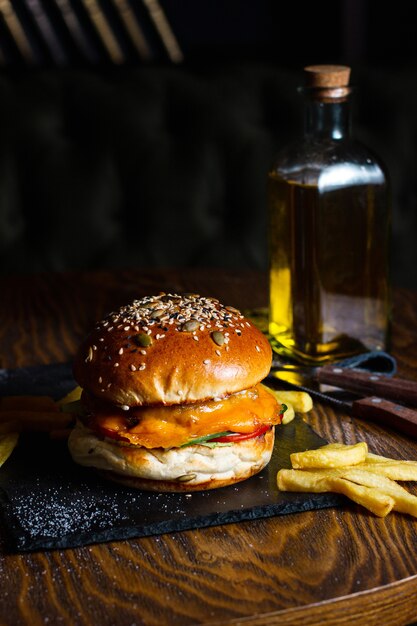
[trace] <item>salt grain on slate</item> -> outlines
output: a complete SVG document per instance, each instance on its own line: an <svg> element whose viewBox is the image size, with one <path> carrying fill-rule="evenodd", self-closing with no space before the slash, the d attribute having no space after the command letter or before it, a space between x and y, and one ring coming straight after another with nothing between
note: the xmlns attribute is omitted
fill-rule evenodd
<svg viewBox="0 0 417 626"><path fill-rule="evenodd" d="M93 529L106 529L110 523L116 521L125 521L129 519L128 515L120 512L118 506L117 497L109 494L102 497L99 502L85 496L89 491L88 485L82 485L83 497L77 497L76 493L70 492L59 486L42 490L38 480L38 485L34 485L33 495L26 494L25 498L15 503L15 511L22 527L32 538L41 536L53 538L60 538L76 532L88 532Z"/></svg>

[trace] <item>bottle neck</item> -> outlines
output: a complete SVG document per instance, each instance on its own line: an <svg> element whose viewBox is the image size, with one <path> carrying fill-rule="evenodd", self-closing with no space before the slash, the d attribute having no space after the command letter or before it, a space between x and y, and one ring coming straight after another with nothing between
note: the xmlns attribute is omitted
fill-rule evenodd
<svg viewBox="0 0 417 626"><path fill-rule="evenodd" d="M324 102L317 100L307 99L305 109L305 135L310 138L315 138L335 140L347 139L350 135L350 110L348 100L335 100L328 102Z"/></svg>

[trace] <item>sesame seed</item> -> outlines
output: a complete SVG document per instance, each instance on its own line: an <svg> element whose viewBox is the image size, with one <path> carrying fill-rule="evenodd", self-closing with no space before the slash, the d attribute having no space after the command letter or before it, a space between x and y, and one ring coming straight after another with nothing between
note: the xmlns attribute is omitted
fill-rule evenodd
<svg viewBox="0 0 417 626"><path fill-rule="evenodd" d="M104 338L100 337L99 340L101 342L105 341L104 340Z"/></svg>
<svg viewBox="0 0 417 626"><path fill-rule="evenodd" d="M136 367L134 364L131 364L130 367L131 371L136 371L137 368Z"/></svg>
<svg viewBox="0 0 417 626"><path fill-rule="evenodd" d="M203 364L207 365L210 364L211 360L210 362L210 359L205 359L203 362Z"/></svg>
<svg viewBox="0 0 417 626"><path fill-rule="evenodd" d="M101 375L98 379L99 384L103 383L102 382L102 378Z"/></svg>
<svg viewBox="0 0 417 626"><path fill-rule="evenodd" d="M131 408L127 405L121 405L120 408L125 411L127 411Z"/></svg>
<svg viewBox="0 0 417 626"><path fill-rule="evenodd" d="M108 326L107 330L111 331L116 326L123 328L126 332L132 328L138 333L142 332L152 335L151 328L155 326L155 338L162 339L169 326L173 326L176 331L181 330L184 325L198 323L197 328L201 331L214 328L223 331L229 326L233 328L239 324L243 328L246 321L241 313L232 307L223 306L217 299L191 294L178 295L174 294L159 294L138 299L110 314L96 327L98 332Z"/></svg>
<svg viewBox="0 0 417 626"><path fill-rule="evenodd" d="M94 349L92 350L97 350L97 346L93 344L92 348Z"/></svg>
<svg viewBox="0 0 417 626"><path fill-rule="evenodd" d="M193 334L193 338L195 341L199 341L199 340L198 336L194 335Z"/></svg>
<svg viewBox="0 0 417 626"><path fill-rule="evenodd" d="M146 367L146 366L143 362L139 367L138 369L141 371L143 371Z"/></svg>
<svg viewBox="0 0 417 626"><path fill-rule="evenodd" d="M219 356L221 356L221 354L220 350L216 350L215 353Z"/></svg>
<svg viewBox="0 0 417 626"><path fill-rule="evenodd" d="M140 352L140 354L145 355L147 354L146 350L142 349L138 352Z"/></svg>
<svg viewBox="0 0 417 626"><path fill-rule="evenodd" d="M115 364L114 362L114 367L118 367L119 365L119 364L117 361Z"/></svg>
<svg viewBox="0 0 417 626"><path fill-rule="evenodd" d="M261 350L259 346L257 344L255 347L258 352L261 352Z"/></svg>
<svg viewBox="0 0 417 626"><path fill-rule="evenodd" d="M122 355L124 350L123 349L122 347L121 347L118 352L119 355Z"/></svg>

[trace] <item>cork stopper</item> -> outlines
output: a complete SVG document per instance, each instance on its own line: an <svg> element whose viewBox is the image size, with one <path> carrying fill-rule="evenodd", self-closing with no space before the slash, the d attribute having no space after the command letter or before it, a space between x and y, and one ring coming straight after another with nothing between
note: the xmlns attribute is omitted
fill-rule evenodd
<svg viewBox="0 0 417 626"><path fill-rule="evenodd" d="M313 98L326 102L336 99L344 101L350 92L349 82L350 76L350 67L341 65L312 65L304 68L305 83L306 87L310 89Z"/></svg>

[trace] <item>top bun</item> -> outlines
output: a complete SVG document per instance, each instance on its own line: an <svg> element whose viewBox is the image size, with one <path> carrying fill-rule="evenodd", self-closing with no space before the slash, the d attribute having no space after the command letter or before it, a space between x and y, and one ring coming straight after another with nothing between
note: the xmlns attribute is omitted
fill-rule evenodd
<svg viewBox="0 0 417 626"><path fill-rule="evenodd" d="M97 325L80 347L74 363L74 376L78 383L89 393L113 404L127 407L157 404L176 404L200 401L223 396L249 388L267 376L271 367L272 351L268 341L262 333L235 308L221 305L218 300L193 294L178 295L162 293L156 296L147 296L111 313Z"/></svg>

